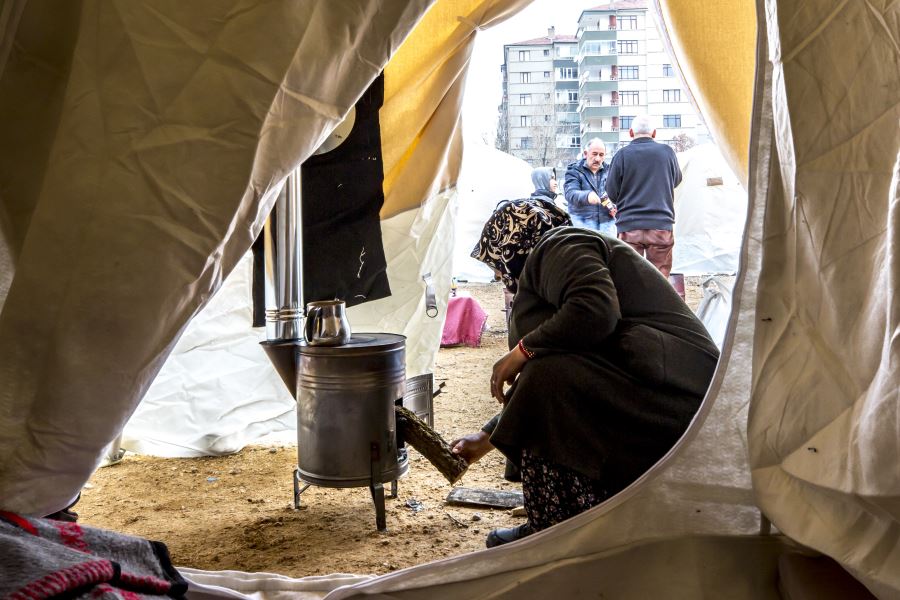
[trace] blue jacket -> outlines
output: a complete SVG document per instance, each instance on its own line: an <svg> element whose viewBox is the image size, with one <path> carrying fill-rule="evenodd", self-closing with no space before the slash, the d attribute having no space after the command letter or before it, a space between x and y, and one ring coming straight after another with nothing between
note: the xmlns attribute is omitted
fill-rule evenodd
<svg viewBox="0 0 900 600"><path fill-rule="evenodd" d="M568 205L568 212L581 218L597 216L600 223L614 220L607 208L599 204L589 204L587 198L590 192L594 191L598 196L602 197L606 190L606 182L609 170L608 165L603 162L598 173L598 182L595 186L593 173L585 166L585 158L569 164L566 170L564 188L564 195Z"/></svg>

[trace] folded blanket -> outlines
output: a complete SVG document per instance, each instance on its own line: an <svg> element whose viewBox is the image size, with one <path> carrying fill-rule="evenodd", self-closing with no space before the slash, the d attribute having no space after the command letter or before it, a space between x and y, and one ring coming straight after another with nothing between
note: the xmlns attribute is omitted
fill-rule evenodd
<svg viewBox="0 0 900 600"><path fill-rule="evenodd" d="M165 544L96 528L83 527L75 523L23 517L13 513L0 511L0 596L14 600L31 600L61 596L69 598L92 598L134 600L141 598L183 598L187 590L187 583L172 565Z"/></svg>
<svg viewBox="0 0 900 600"><path fill-rule="evenodd" d="M473 347L480 346L481 337L487 318L486 314L475 299L469 296L461 295L454 297L450 297L447 309L447 315L442 334L441 346L451 346L463 344Z"/></svg>

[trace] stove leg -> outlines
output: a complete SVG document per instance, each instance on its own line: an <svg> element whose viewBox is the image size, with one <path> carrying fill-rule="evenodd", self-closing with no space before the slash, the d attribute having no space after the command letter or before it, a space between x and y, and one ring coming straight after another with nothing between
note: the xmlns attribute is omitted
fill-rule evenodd
<svg viewBox="0 0 900 600"><path fill-rule="evenodd" d="M394 479L391 483L390 493L389 497L395 500L398 496L398 481Z"/></svg>
<svg viewBox="0 0 900 600"><path fill-rule="evenodd" d="M295 468L294 473L293 481L294 487L294 508L299 509L301 505L300 502L300 495L310 487L310 483L304 483L301 488L301 480L299 476L299 468Z"/></svg>
<svg viewBox="0 0 900 600"><path fill-rule="evenodd" d="M376 527L379 532L387 532L386 521L385 500L384 487L382 483L378 483L372 482L370 485L370 490L376 510Z"/></svg>
<svg viewBox="0 0 900 600"><path fill-rule="evenodd" d="M386 525L385 500L384 488L381 481L380 464L380 445L376 442L371 442L370 447L370 490L376 510L376 526L379 532L384 532L387 530Z"/></svg>

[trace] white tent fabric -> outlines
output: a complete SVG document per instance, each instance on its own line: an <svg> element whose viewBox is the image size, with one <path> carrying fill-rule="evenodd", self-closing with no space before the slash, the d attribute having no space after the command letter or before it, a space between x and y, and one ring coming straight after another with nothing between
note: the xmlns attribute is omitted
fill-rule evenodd
<svg viewBox="0 0 900 600"><path fill-rule="evenodd" d="M676 242L673 255L673 272L688 275L701 275L713 273L736 273L747 210L747 194L715 145L708 142L677 154L683 177L682 183L675 189L675 204L676 220L674 232Z"/></svg>
<svg viewBox="0 0 900 600"><path fill-rule="evenodd" d="M272 206L275 186L319 145L371 83L431 3L424 0L381 5L313 0L299 10L292 2L264 4L248 1L162 6L153 1L116 3L87 0L52 11L38 1L5 2L0 17L2 40L0 131L4 132L4 245L14 248L15 274L0 315L0 473L4 509L47 515L68 505L99 461L105 446L120 432L185 327L250 246Z"/></svg>
<svg viewBox="0 0 900 600"><path fill-rule="evenodd" d="M752 120L745 124L743 74L747 5L731 0L718 3L653 3L696 101L737 172L748 180L749 212L729 331L708 397L681 444L639 481L603 505L518 543L335 588L337 578L295 584L334 598L572 597L596 592L619 598L774 597L774 559L792 540L836 559L881 598L900 598L900 406L898 268L900 153L900 4L884 0L832 3L756 0L760 29ZM332 128L391 56L422 67L398 46L430 3L341 3L310 0L300 20L292 4L239 1L206 5L142 1L45 4L16 0L0 7L1 244L16 267L0 316L0 507L32 514L49 513L67 502L130 414L187 323L244 253L272 202L271 190ZM388 130L411 142L393 148L384 179L401 211L447 193L458 170L460 81L476 27L515 12L526 0L439 0L425 18L433 63L414 88L428 91L427 126L408 128L411 103L388 119ZM238 576L244 596L266 597L277 576ZM787 537L756 535L761 509ZM448 167L435 177L416 177L423 165ZM235 597L228 585L198 595Z"/></svg>
<svg viewBox="0 0 900 600"><path fill-rule="evenodd" d="M771 7L767 17L771 78L764 91L775 121L771 146L765 129L758 132L759 162L768 171L755 183L766 190L763 260L757 291L757 320L753 362L753 389L748 427L750 459L755 491L761 508L784 533L837 559L881 598L900 597L900 338L900 196L900 43L900 6L895 2L844 3L820 12L807 5ZM842 42L850 36L863 42L847 46Z"/></svg>
<svg viewBox="0 0 900 600"><path fill-rule="evenodd" d="M732 308L732 297L733 277L721 275L709 275L702 281L702 298L697 310L697 316L702 321L710 335L720 350L722 349Z"/></svg>
<svg viewBox="0 0 900 600"><path fill-rule="evenodd" d="M228 454L238 451L247 444L270 433L296 429L295 401L258 344L266 337L263 329L252 329L251 283L252 279L252 254L248 254L239 263L206 307L193 318L125 427L121 447L136 453L173 457L183 457Z"/></svg>
<svg viewBox="0 0 900 600"><path fill-rule="evenodd" d="M534 189L531 179L532 168L527 162L475 140L467 140L458 185L458 210L455 223L455 237L453 255L453 275L459 279L475 282L488 282L493 280L493 274L490 268L469 256L478 241L485 223L499 201L530 196Z"/></svg>

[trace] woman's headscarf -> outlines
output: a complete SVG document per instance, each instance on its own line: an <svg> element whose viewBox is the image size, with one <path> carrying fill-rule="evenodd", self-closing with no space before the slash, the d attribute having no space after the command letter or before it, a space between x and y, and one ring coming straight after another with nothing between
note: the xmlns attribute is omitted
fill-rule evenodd
<svg viewBox="0 0 900 600"><path fill-rule="evenodd" d="M504 285L512 292L516 292L516 282L521 272L527 257L539 240L552 228L572 224L569 215L551 202L532 197L528 199L508 200L500 202L484 226L480 239L471 253L472 257L486 264L500 273Z"/></svg>
<svg viewBox="0 0 900 600"><path fill-rule="evenodd" d="M549 167L539 167L532 171L531 177L535 190L532 196L540 195L552 200L556 197L556 193L550 190L550 179L556 179L554 169Z"/></svg>

